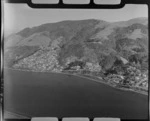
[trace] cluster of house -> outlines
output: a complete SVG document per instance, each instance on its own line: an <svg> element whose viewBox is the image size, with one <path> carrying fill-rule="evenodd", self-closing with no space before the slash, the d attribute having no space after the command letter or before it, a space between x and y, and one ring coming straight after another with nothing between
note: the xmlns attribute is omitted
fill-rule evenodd
<svg viewBox="0 0 150 121"><path fill-rule="evenodd" d="M94 63L86 62L86 64L85 69L86 69L92 72L100 72L101 70L101 65L100 67L99 63Z"/></svg>
<svg viewBox="0 0 150 121"><path fill-rule="evenodd" d="M15 64L14 63L13 68L22 68L29 69L35 71L50 71L54 69L54 67L56 68L58 67L59 69L59 66L57 58L57 54L56 54L55 50L51 49L50 51L44 52L43 51L45 50L40 50L32 55L19 61L17 61L19 62ZM55 69L55 71L59 71L57 70Z"/></svg>
<svg viewBox="0 0 150 121"><path fill-rule="evenodd" d="M41 50L38 51L32 55L23 59L18 61L19 62L15 64L14 63L13 68L18 68L29 69L33 71L50 71L59 72L63 69L62 68L59 64L58 60L57 59L57 54L59 50L59 46L58 45L60 44L61 40L61 38L58 39L52 42L50 46L46 47L40 46Z"/></svg>
<svg viewBox="0 0 150 121"><path fill-rule="evenodd" d="M67 70L72 71L82 71L80 72L84 71L95 72L100 72L101 70L101 66L97 63L85 62L84 67L83 67L80 65L74 65L72 66Z"/></svg>
<svg viewBox="0 0 150 121"><path fill-rule="evenodd" d="M69 56L66 60L66 64L65 65L66 67L71 66L69 68L70 70L74 70L78 71L81 70L79 71L87 70L91 72L100 72L101 70L101 65L100 67L99 63L86 62L82 60L84 59L78 59L77 57L73 56L70 57ZM73 63L75 64L70 64Z"/></svg>
<svg viewBox="0 0 150 121"><path fill-rule="evenodd" d="M107 76L106 75L105 79L107 82L117 84L122 83L123 79L124 81L124 76L115 74L111 74Z"/></svg>
<svg viewBox="0 0 150 121"><path fill-rule="evenodd" d="M127 68L127 72L124 72L127 74L109 74L109 75L105 77L105 80L109 83L113 83L114 85L118 85L127 86L131 88L141 89L144 90L148 91L148 73L146 72L142 72L138 69L135 67L130 66Z"/></svg>

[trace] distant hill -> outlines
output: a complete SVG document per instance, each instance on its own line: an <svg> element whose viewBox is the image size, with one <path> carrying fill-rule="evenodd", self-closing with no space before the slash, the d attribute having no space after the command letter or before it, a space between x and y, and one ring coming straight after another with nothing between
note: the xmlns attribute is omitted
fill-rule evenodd
<svg viewBox="0 0 150 121"><path fill-rule="evenodd" d="M67 62L69 58L71 60L74 58L81 61L93 63L97 63L101 65L103 69L107 69L111 67L114 63L116 59L123 60L130 62L134 61L138 62L142 65L148 64L148 18L136 18L126 21L116 22L112 23L100 20L88 19L90 20L65 21L54 23L50 23L31 28L26 28L19 32L7 38L4 43L5 51L5 61L7 65L12 66L18 63L24 63L23 59L28 60L34 57L35 61L44 57L45 61L51 59L48 55L48 51L55 55L57 55L56 58L60 66L64 66ZM38 57L34 55L36 53L40 53ZM46 65L49 61L41 63Z"/></svg>

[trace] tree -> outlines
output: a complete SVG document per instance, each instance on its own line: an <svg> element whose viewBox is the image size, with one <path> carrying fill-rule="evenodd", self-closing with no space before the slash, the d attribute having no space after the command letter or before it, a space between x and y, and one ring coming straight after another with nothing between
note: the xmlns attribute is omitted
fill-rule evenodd
<svg viewBox="0 0 150 121"><path fill-rule="evenodd" d="M116 59L114 63L114 66L119 66L123 65L123 64L122 60L118 59Z"/></svg>
<svg viewBox="0 0 150 121"><path fill-rule="evenodd" d="M129 57L129 62L131 62L134 63L132 62L138 63L139 59L138 61L138 55L136 54L132 55Z"/></svg>

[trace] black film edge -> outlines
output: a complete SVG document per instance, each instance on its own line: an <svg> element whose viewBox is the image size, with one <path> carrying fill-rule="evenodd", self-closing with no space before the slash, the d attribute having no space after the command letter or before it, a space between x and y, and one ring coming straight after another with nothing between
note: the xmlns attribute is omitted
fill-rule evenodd
<svg viewBox="0 0 150 121"><path fill-rule="evenodd" d="M59 0L59 1L58 5L57 3L55 4L38 4L32 3L32 0L4 0L8 3L24 3L28 4L31 8L59 8L64 9L62 8L66 9L64 8L71 9L114 9L121 8L125 6L125 4L148 4L150 3L149 0L121 0L121 3L120 4L112 5L104 5L96 4L95 5L94 0L90 0L90 3L88 4L65 4L64 5L63 0Z"/></svg>

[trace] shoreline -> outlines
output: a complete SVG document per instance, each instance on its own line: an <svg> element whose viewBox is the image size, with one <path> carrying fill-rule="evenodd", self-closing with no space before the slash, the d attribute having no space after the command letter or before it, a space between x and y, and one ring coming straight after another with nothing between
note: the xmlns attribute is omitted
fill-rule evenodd
<svg viewBox="0 0 150 121"><path fill-rule="evenodd" d="M97 80L99 79L93 79L91 75L90 74L91 78L90 77L86 77L86 75L73 74L61 72L54 72L50 71L52 72L44 71L38 71L26 70L18 69L8 68L4 67L4 69L8 69L16 71L22 71L29 72L40 73L38 72L42 73L46 73L44 72L49 73L61 74L74 76L78 77L83 78L94 81L95 82L104 84L113 88L125 91L135 92L136 93L148 96L148 93L140 92L141 91L136 91L132 89L122 88L124 87L119 88L111 85L105 82L100 80L101 79Z"/></svg>
<svg viewBox="0 0 150 121"><path fill-rule="evenodd" d="M88 77L83 76L85 75L81 76L76 74L77 75L73 74L75 75L71 74L74 76L78 76L77 77L83 78L94 81L100 83L102 83L111 87L117 89L125 91L129 91L134 92L140 94L147 95L148 97L148 94L143 92L136 91L134 90L121 87L121 88L116 87L104 82L99 79L99 81L95 79Z"/></svg>

